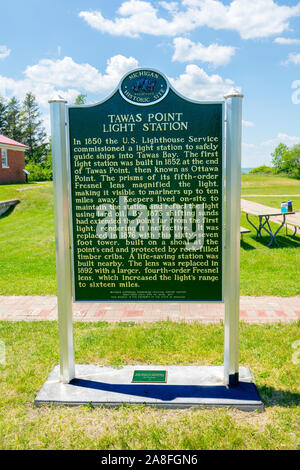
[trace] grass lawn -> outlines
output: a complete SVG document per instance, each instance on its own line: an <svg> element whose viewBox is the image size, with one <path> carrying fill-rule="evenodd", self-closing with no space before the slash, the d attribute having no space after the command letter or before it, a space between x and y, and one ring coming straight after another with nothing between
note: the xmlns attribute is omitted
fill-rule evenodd
<svg viewBox="0 0 300 470"><path fill-rule="evenodd" d="M263 194L268 195L279 194L291 194L300 195L300 179L286 177L282 176L274 175L262 175L242 174L242 197L248 194L255 194L259 195Z"/></svg>
<svg viewBox="0 0 300 470"><path fill-rule="evenodd" d="M263 232L263 238L256 240L254 230L247 221L244 212L241 215L241 225L251 230L251 234L245 234L241 243L241 294L254 296L261 295L291 296L300 294L300 241L299 230L295 238L291 238L292 230L288 230L289 236L286 236L285 227L281 229L280 235L276 236L281 246L267 248L270 238L266 232ZM264 194L264 189L268 188L269 194L276 194L276 187L273 182L274 177L269 177L254 176L254 181L251 183L256 185L251 194ZM281 202L289 198L279 196L277 197L259 196L261 197L250 197L249 201L259 203L280 210ZM285 194L300 194L300 180L288 179L293 183L288 192L282 192ZM300 211L300 197L291 197L294 210ZM279 228L278 224L271 223L273 233ZM276 177L284 186L286 178ZM296 180L298 184L298 189L294 188L293 184ZM266 178L265 188L260 186ZM252 217L253 221L257 224L257 218ZM278 266L280 266L280 276L278 273ZM246 194L242 198L247 199Z"/></svg>
<svg viewBox="0 0 300 470"><path fill-rule="evenodd" d="M300 295L300 238L298 234L294 239L290 235L294 232L289 230L289 236L285 236L285 228L281 228L281 234L276 237L281 246L277 247L267 247L271 239L267 233L263 233L263 237L256 240L254 230L247 221L244 212L241 215L241 225L251 230L250 234L244 234L241 243L241 268L240 275L241 295L260 296L282 296L280 297ZM273 233L279 228L279 224L271 223ZM257 219L253 221L257 224Z"/></svg>
<svg viewBox="0 0 300 470"><path fill-rule="evenodd" d="M0 185L0 200L15 198L21 199L21 203L7 216L0 219L1 228L0 233L0 295L43 295L56 293L54 225L52 183L31 183L27 185ZM255 241L253 228L251 234L246 234L241 245L241 294L257 296L264 295L291 296L300 294L299 280L300 276L300 239L299 235L294 239L285 236L285 230L281 230L279 238L280 247L267 248L269 237L266 233L262 239ZM242 175L243 192L251 187L252 194L264 194L267 188L270 195L280 191L287 194L300 194L300 180L285 178L277 176ZM260 198L251 198L251 200L276 207L280 207L281 197L269 199L265 196ZM294 207L300 209L300 198L292 198L294 202ZM251 228L242 213L241 225ZM28 186L34 188L24 191L17 191L18 187L23 189ZM276 230L279 225L273 225Z"/></svg>
<svg viewBox="0 0 300 470"><path fill-rule="evenodd" d="M281 206L281 203L285 201L286 203L289 199L281 196L273 197L265 196L261 196L259 197L248 197L249 201L258 203L275 208L276 209L280 210ZM291 197L291 198L293 205L293 210L299 212L300 212L300 196L293 196L295 197ZM244 199L247 199L247 196L243 196Z"/></svg>
<svg viewBox="0 0 300 470"><path fill-rule="evenodd" d="M300 398L299 381L300 365L295 365L292 360L292 343L299 338L299 323L274 325L257 325L241 324L240 348L241 364L250 367L266 407L263 413L254 412L248 413L230 409L213 410L209 409L164 410L139 406L124 406L117 409L82 407L44 406L38 409L32 404L35 396L58 359L57 322L16 323L0 322L0 339L6 344L6 365L0 365L0 449L7 449L267 449L295 449L300 447ZM75 323L74 328L76 362L118 366L137 363L221 365L223 358L223 325L178 324L169 322L135 325L129 323L112 324L100 323Z"/></svg>
<svg viewBox="0 0 300 470"><path fill-rule="evenodd" d="M52 294L56 293L55 249L54 228L53 199L52 183L31 183L27 185L21 184L0 186L0 200L19 198L22 202L14 208L12 213L0 219L1 228L0 233L0 250L1 254L0 261L0 295L25 295ZM23 191L16 191L28 187L35 188Z"/></svg>

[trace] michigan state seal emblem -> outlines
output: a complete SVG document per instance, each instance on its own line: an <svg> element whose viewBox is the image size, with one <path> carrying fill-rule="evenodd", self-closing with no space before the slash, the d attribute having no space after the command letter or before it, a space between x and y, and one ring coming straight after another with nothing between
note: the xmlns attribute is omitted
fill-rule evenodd
<svg viewBox="0 0 300 470"><path fill-rule="evenodd" d="M138 69L128 73L121 82L119 90L123 98L129 102L138 105L151 105L163 99L167 94L169 90L169 86L166 78L160 73L151 69Z"/></svg>

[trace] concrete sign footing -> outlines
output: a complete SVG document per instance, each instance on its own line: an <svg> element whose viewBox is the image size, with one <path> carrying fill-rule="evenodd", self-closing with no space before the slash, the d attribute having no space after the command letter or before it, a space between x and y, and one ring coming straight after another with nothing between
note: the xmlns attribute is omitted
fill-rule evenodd
<svg viewBox="0 0 300 470"><path fill-rule="evenodd" d="M68 384L60 382L59 371L59 366L55 366L35 399L35 404L39 406L45 404L61 404L73 406L83 405L104 406L119 406L123 404L155 406L165 408L210 407L232 407L246 411L263 411L264 406L254 383L249 369L245 367L240 367L239 372L240 381L237 387L225 387L224 382L224 366L179 366L129 365L119 368L107 367L96 365L88 365L76 364L75 369L75 378ZM133 373L138 370L163 370L167 371L167 383L132 383Z"/></svg>

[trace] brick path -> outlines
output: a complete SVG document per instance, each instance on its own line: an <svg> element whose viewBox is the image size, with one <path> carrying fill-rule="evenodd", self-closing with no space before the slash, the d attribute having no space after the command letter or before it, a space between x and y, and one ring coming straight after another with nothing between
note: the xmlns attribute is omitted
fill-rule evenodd
<svg viewBox="0 0 300 470"><path fill-rule="evenodd" d="M75 321L101 321L116 322L123 321L146 322L166 320L189 322L197 321L202 323L217 322L223 320L224 308L223 304L187 303L151 303L126 303L122 302L102 303L87 302L73 304L73 316ZM300 318L300 297L283 298L277 297L257 297L241 296L240 317L242 321L257 323L287 322L294 321ZM0 301L0 320L20 321L47 320L57 320L56 296L1 296Z"/></svg>

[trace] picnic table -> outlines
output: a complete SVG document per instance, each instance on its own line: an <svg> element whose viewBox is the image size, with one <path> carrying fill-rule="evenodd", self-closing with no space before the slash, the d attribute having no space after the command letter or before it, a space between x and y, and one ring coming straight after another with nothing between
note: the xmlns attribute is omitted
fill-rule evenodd
<svg viewBox="0 0 300 470"><path fill-rule="evenodd" d="M277 235L281 229L286 223L286 216L291 215L296 213L292 212L283 213L279 210L263 210L265 209L254 211L256 210L250 210L248 209L243 211L246 213L246 218L250 225L255 229L256 233L256 239L263 236L261 233L263 229L270 235L271 239L268 245L270 247L273 243L278 246L280 246L276 238ZM274 234L269 222L271 216L282 216L282 223ZM255 225L249 218L250 215L258 218L258 225Z"/></svg>

